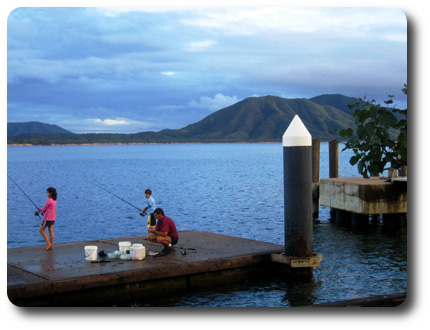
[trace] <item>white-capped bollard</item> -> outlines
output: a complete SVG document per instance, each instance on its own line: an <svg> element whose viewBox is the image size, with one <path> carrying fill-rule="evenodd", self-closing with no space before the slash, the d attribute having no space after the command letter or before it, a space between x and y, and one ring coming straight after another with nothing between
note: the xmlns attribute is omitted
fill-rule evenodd
<svg viewBox="0 0 430 330"><path fill-rule="evenodd" d="M298 116L296 114L283 136L284 187L284 205L285 255L291 257L313 257L313 219L312 214L313 210L312 201L312 137Z"/></svg>

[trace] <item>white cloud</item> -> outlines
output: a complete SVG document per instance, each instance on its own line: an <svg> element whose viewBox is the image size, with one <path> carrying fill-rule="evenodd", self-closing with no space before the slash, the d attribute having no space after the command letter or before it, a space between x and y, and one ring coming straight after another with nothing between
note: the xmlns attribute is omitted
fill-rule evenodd
<svg viewBox="0 0 430 330"><path fill-rule="evenodd" d="M316 12L313 9L301 8L256 7L258 8L213 8L209 11L203 11L196 15L182 20L182 23L203 29L209 29L222 31L229 35L249 35L269 29L277 29L298 31L307 30L314 25Z"/></svg>
<svg viewBox="0 0 430 330"><path fill-rule="evenodd" d="M96 123L101 123L105 125L123 125L128 124L129 120L125 119L103 119L105 120L99 119L94 119L92 120Z"/></svg>
<svg viewBox="0 0 430 330"><path fill-rule="evenodd" d="M102 7L90 8L93 10L103 13L105 16L113 18L123 14L140 12L141 13L164 13L169 12L188 11L193 9L185 7L179 7L173 6L169 7L165 6L166 7L146 6L141 6L139 7Z"/></svg>
<svg viewBox="0 0 430 330"><path fill-rule="evenodd" d="M182 19L183 24L206 30L218 31L228 35L244 36L273 31L280 34L291 32L314 33L321 35L330 35L331 39L339 37L384 38L384 34L380 35L376 32L380 27L405 26L406 17L400 9L374 8L332 8L292 7L253 7L245 8L239 7L237 8L212 8L206 11L201 11L195 15Z"/></svg>
<svg viewBox="0 0 430 330"><path fill-rule="evenodd" d="M106 119L98 118L92 118L86 119L79 121L67 120L69 121L64 121L71 130L75 132L85 131L88 132L104 132L127 133L134 133L147 130L154 126L152 123L134 120L126 118L119 117L117 118L104 118Z"/></svg>
<svg viewBox="0 0 430 330"><path fill-rule="evenodd" d="M237 97L235 96L226 96L222 94L218 93L212 98L207 96L201 97L199 101L192 100L188 105L194 107L202 109L208 110L211 112L213 112L237 103L239 101Z"/></svg>
<svg viewBox="0 0 430 330"><path fill-rule="evenodd" d="M161 72L162 75L167 76L172 76L176 74L176 72L170 71L165 71Z"/></svg>
<svg viewBox="0 0 430 330"><path fill-rule="evenodd" d="M202 40L204 41L191 42L186 45L186 49L190 52L194 52L201 51L205 49L210 47L215 44L215 41L211 40Z"/></svg>

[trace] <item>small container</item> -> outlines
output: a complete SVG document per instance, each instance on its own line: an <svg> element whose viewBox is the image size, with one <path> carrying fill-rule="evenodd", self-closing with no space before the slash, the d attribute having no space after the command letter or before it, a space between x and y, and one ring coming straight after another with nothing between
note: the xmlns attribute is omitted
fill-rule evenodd
<svg viewBox="0 0 430 330"><path fill-rule="evenodd" d="M130 252L131 242L120 242L118 243L119 249L119 250L121 253L122 254L129 254Z"/></svg>
<svg viewBox="0 0 430 330"><path fill-rule="evenodd" d="M85 255L85 260L89 261L93 261L97 260L97 256L98 256L97 252L98 248L97 246L86 246L84 247Z"/></svg>
<svg viewBox="0 0 430 330"><path fill-rule="evenodd" d="M108 258L112 259L116 259L120 258L121 254L121 252L119 251L115 251L113 252L108 254Z"/></svg>
<svg viewBox="0 0 430 330"><path fill-rule="evenodd" d="M120 256L120 260L131 260L131 255L129 254L123 254Z"/></svg>
<svg viewBox="0 0 430 330"><path fill-rule="evenodd" d="M145 248L142 244L136 243L131 246L130 251L132 260L143 260L145 257Z"/></svg>

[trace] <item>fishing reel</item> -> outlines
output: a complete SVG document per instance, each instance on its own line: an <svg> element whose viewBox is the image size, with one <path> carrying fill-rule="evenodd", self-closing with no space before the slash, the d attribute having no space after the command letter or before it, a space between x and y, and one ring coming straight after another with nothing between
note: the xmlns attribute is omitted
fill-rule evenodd
<svg viewBox="0 0 430 330"><path fill-rule="evenodd" d="M34 215L36 216L40 216L39 211L35 211Z"/></svg>
<svg viewBox="0 0 430 330"><path fill-rule="evenodd" d="M147 213L145 212L140 212L139 215L142 216L142 217L147 215Z"/></svg>

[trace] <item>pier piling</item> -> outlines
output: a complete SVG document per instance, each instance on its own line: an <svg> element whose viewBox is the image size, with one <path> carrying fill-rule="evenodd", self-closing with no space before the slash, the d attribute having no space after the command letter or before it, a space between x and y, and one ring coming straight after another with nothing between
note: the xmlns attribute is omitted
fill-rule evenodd
<svg viewBox="0 0 430 330"><path fill-rule="evenodd" d="M338 168L339 156L339 152L338 141L336 140L333 140L329 141L329 178L338 178L339 174ZM330 217L332 222L336 222L336 209L332 208L330 210Z"/></svg>
<svg viewBox="0 0 430 330"><path fill-rule="evenodd" d="M313 218L316 219L319 217L319 191L320 169L320 146L321 138L313 138L312 141L312 192L313 214Z"/></svg>
<svg viewBox="0 0 430 330"><path fill-rule="evenodd" d="M284 185L284 231L285 243L284 258L288 260L289 270L294 275L311 275L313 270L312 265L319 264L320 258L314 259L313 246L313 220L312 189L312 137L300 119L296 114L283 136ZM276 261L280 262L281 257L277 257Z"/></svg>

